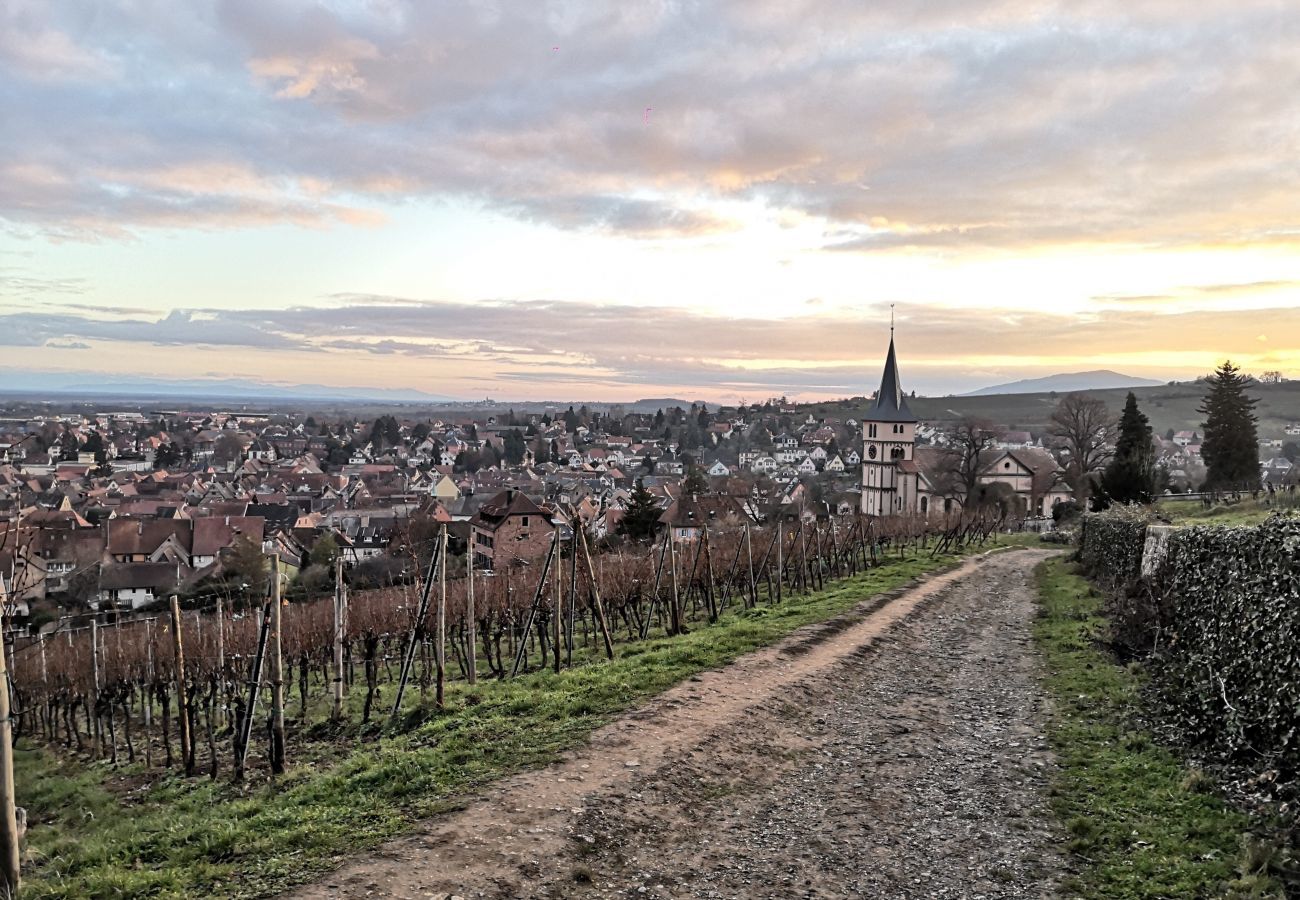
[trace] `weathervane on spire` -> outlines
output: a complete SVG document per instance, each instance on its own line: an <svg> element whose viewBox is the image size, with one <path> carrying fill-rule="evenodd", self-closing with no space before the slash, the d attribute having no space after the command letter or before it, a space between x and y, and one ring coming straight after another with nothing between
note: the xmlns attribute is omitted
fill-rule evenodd
<svg viewBox="0 0 1300 900"><path fill-rule="evenodd" d="M891 313L891 339L894 333L894 316L895 304L891 303L890 307Z"/></svg>

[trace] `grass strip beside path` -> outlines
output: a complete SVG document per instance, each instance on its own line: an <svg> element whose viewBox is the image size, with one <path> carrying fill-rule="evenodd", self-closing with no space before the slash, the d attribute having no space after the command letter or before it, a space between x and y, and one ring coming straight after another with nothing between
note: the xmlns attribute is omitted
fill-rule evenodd
<svg viewBox="0 0 1300 900"><path fill-rule="evenodd" d="M1282 897L1279 886L1265 875L1254 873L1239 878L1238 864L1249 828L1248 819L1215 794L1209 778L1191 769L1133 725L1140 706L1142 677L1137 667L1120 667L1100 642L1104 635L1103 599L1062 556L1043 563L1037 572L1042 608L1034 633L1047 665L1045 682L1055 705L1049 732L1060 766L1051 804L1069 833L1069 845L1079 869L1061 888L1068 897L1119 898Z"/></svg>
<svg viewBox="0 0 1300 900"><path fill-rule="evenodd" d="M620 644L614 662L594 661L557 674L542 672L512 680L449 684L445 711L421 710L428 718L407 732L364 741L349 739L309 753L290 747L291 771L276 784L246 785L168 777L124 798L106 786L124 772L100 763L85 769L38 749L19 752L18 798L29 810L36 871L25 880L23 898L179 897L263 898L323 872L342 859L410 829L415 821L457 806L469 791L513 771L545 764L614 717L696 673L728 664L745 653L774 643L801 626L825 620L869 598L958 561L958 556L945 557L895 561L807 596L791 596L778 606L727 610L716 624L695 623L689 635Z"/></svg>

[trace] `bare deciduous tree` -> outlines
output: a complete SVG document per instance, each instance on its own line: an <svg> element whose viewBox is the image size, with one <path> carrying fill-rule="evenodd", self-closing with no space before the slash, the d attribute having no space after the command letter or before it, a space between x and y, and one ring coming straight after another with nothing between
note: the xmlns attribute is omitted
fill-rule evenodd
<svg viewBox="0 0 1300 900"><path fill-rule="evenodd" d="M1114 451L1107 441L1108 436L1114 431L1116 419L1102 400L1086 394L1071 393L1060 400L1050 419L1049 433L1062 440L1063 446L1060 460L1066 472L1066 479L1080 504L1087 501L1092 482L1089 475L1102 467Z"/></svg>
<svg viewBox="0 0 1300 900"><path fill-rule="evenodd" d="M968 416L962 419L949 436L949 450L946 469L956 480L965 496L970 496L978 483L978 476L987 459L987 451L993 448L1001 433L1000 429L987 419Z"/></svg>

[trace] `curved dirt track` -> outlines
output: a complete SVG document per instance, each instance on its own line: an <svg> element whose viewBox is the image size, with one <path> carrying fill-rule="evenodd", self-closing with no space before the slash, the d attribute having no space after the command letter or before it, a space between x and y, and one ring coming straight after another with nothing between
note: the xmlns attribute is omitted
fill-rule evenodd
<svg viewBox="0 0 1300 900"><path fill-rule="evenodd" d="M1019 551L975 559L885 601L868 602L834 622L801 630L780 644L683 683L595 733L590 741L555 765L502 780L462 810L428 822L420 833L390 843L293 895L301 898L583 897L1034 897L1051 895L1060 862L1043 795L1051 762L1039 725L1042 713L1029 625L1035 610L1031 571L1045 552Z"/></svg>

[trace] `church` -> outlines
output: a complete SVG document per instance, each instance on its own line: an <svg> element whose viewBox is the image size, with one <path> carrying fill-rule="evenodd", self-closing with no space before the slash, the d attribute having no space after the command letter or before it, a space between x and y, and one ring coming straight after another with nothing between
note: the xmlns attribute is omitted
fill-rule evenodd
<svg viewBox="0 0 1300 900"><path fill-rule="evenodd" d="M918 420L909 407L900 380L892 326L890 341L880 387L874 402L862 418L863 437L861 511L869 516L945 514L960 509L965 498L951 476L951 456L941 448L915 446ZM1023 511L1030 516L1049 516L1054 506L1072 497L1056 458L1039 447L997 450L981 465L977 479L980 484L1007 484L1020 500Z"/></svg>
<svg viewBox="0 0 1300 900"><path fill-rule="evenodd" d="M861 510L868 516L883 516L908 514L919 508L918 488L919 471L915 457L916 428L919 421L908 406L899 376L892 326L890 342L881 384L874 404L862 419L863 434Z"/></svg>

